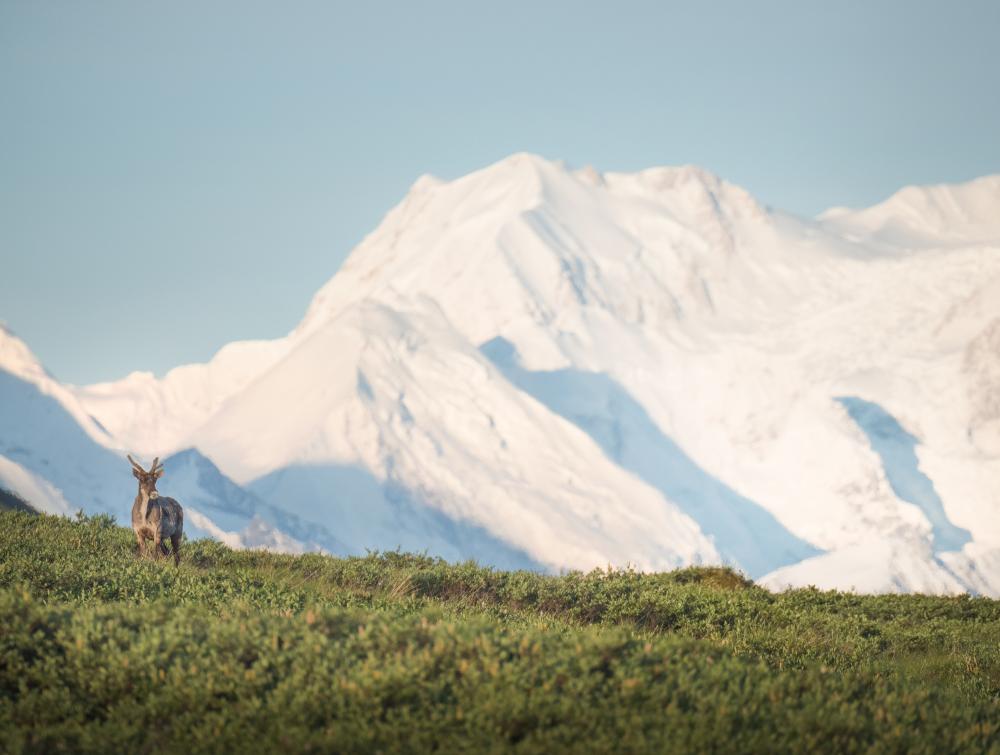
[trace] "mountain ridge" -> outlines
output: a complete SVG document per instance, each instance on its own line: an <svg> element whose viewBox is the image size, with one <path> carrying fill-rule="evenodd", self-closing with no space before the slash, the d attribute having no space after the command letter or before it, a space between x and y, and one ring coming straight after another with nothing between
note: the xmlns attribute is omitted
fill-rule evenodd
<svg viewBox="0 0 1000 755"><path fill-rule="evenodd" d="M999 590L1000 513L990 492L1000 488L999 422L989 376L1000 368L990 323L999 318L1000 244L972 239L960 228L952 238L923 237L920 256L913 256L909 238L867 237L848 228L845 213L809 221L763 207L748 192L696 167L656 168L631 174L577 170L523 152L451 182L423 176L314 297L301 323L282 339L229 345L207 364L179 368L159 382L144 377L73 390L73 397L128 447L150 455L193 446L236 481L276 506L381 548L424 543L451 558L520 559L551 569L631 564L646 570L723 561L777 583L830 576L845 572L837 554L857 553L872 589ZM846 408L854 400L873 407L908 445L880 451L869 428ZM972 532L970 542L954 540L946 558L933 546L936 532ZM1000 198L988 179L954 192L981 192L974 208ZM905 499L929 479L934 498Z"/></svg>

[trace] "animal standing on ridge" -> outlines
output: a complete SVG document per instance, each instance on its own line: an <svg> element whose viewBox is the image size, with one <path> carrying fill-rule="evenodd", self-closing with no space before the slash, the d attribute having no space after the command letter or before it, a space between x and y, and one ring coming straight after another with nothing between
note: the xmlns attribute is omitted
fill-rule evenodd
<svg viewBox="0 0 1000 755"><path fill-rule="evenodd" d="M168 555L165 540L170 538L175 564L179 567L180 551L183 529L183 510L180 504L173 498L159 496L156 490L156 481L164 472L162 465L158 466L159 458L156 457L148 472L127 454L133 468L133 475L138 479L139 489L132 508L132 527L137 539L140 557L146 554L146 540L153 539L153 557L158 559L160 555Z"/></svg>

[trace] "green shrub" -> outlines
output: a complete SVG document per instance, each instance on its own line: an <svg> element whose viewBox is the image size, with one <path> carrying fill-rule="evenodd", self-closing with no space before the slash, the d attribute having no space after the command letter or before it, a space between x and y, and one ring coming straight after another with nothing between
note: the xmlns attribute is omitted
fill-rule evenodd
<svg viewBox="0 0 1000 755"><path fill-rule="evenodd" d="M972 597L864 596L807 589L773 595L726 568L699 568L658 575L614 570L553 576L497 570L393 552L343 559L311 554L298 557L228 548L204 539L187 544L180 568L135 556L131 532L91 518L81 521L3 512L0 523L0 751L11 752L429 751L618 752L1000 752L1000 603Z"/></svg>

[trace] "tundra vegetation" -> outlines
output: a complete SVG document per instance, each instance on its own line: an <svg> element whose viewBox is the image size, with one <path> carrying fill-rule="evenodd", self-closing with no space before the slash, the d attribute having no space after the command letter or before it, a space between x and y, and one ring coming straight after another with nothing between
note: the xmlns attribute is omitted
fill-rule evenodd
<svg viewBox="0 0 1000 755"><path fill-rule="evenodd" d="M0 751L7 752L456 752L1000 752L1000 601L973 597L869 596L804 589L773 595L726 568L691 568L657 575L615 570L547 576L389 552L354 558L233 551L212 540L189 542L179 568L134 556L133 533L104 519L71 520L0 510Z"/></svg>

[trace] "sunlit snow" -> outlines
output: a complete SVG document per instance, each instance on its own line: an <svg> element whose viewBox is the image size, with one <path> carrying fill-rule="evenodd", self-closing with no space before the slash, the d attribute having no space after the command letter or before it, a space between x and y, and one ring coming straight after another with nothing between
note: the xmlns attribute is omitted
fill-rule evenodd
<svg viewBox="0 0 1000 755"><path fill-rule="evenodd" d="M0 455L54 486L71 506L125 513L133 493L123 452L176 457L163 480L203 518L201 530L242 545L355 553L396 547L514 567L554 570L615 565L660 570L691 563L733 563L772 587L809 584L875 591L1000 592L1000 178L993 176L955 186L909 187L872 209L833 209L813 221L766 208L744 190L692 165L624 174L572 169L530 154L518 154L452 182L423 177L317 293L303 320L285 339L229 344L209 364L179 367L161 380L138 373L114 383L78 388L56 384L11 333L0 333L0 366L10 376L3 385Z"/></svg>

